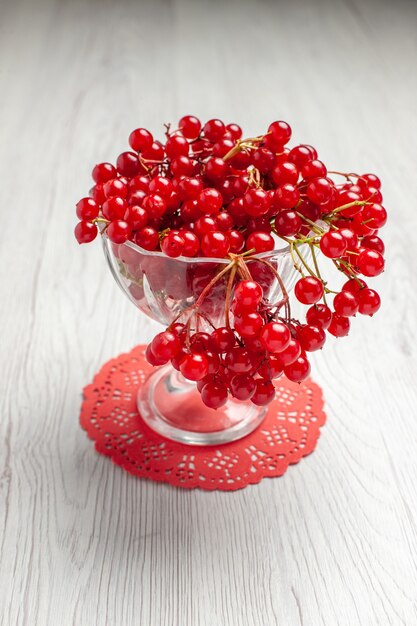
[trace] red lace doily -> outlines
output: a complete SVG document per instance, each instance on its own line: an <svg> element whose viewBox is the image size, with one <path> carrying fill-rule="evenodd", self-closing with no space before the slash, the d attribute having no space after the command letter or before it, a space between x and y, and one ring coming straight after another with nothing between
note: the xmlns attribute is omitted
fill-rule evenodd
<svg viewBox="0 0 417 626"><path fill-rule="evenodd" d="M259 428L241 440L219 446L202 447L185 445L168 440L155 433L141 420L136 407L137 388L152 369L144 357L144 346L138 346L131 351L107 362L95 376L92 384L85 387L80 421L99 453L111 457L112 461L134 475L168 483L183 488L199 488L209 490L236 490L259 482L265 477L275 477L284 474L289 465L296 463L314 450L320 433L320 428L325 422L321 388L309 379L300 385L286 380L277 380L277 397L269 406L267 415Z"/></svg>

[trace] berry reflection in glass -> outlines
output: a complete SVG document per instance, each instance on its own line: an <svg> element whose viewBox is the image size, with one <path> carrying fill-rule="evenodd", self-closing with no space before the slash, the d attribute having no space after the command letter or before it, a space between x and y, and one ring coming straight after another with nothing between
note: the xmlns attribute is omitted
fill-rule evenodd
<svg viewBox="0 0 417 626"><path fill-rule="evenodd" d="M93 167L94 188L75 206L79 221L74 232L79 243L91 242L101 231L106 255L117 282L140 309L167 327L150 342L146 354L149 363L158 369L139 390L139 411L150 426L164 435L190 444L211 444L235 440L257 427L275 394L273 381L281 376L300 383L310 372L308 353L322 349L329 333L337 338L348 334L352 317L358 314L372 316L380 307L380 296L362 280L375 277L384 270L384 245L378 230L384 226L388 215L382 204L381 183L376 175L330 172L311 145L288 146L292 128L283 120L271 123L264 134L243 140L240 126L213 119L203 124L194 116L184 116L175 128L166 125L165 142L158 142L148 130L139 127L128 136L131 149L120 154L115 165L103 162ZM291 312L289 293L295 282L294 296L307 309L299 320ZM328 263L339 270L342 284L329 284L324 271Z"/></svg>

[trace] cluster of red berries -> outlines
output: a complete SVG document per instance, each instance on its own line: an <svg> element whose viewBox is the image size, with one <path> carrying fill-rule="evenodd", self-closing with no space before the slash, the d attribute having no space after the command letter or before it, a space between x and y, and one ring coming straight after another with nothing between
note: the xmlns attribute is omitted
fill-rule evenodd
<svg viewBox="0 0 417 626"><path fill-rule="evenodd" d="M199 332L190 323L198 314L198 305L192 305L188 321L186 311L164 332L156 336L148 348L147 357L151 364L160 365L169 361L188 379L197 381L204 402L213 409L222 406L229 396L263 405L271 401L274 394L273 379L285 374L292 381L302 381L311 371L306 353L323 348L327 331L337 337L348 335L351 317L357 314L372 315L379 309L380 299L377 292L369 288L360 276L374 277L384 270L384 245L378 233L387 220L378 177L372 174L357 175L328 171L311 145L286 147L291 137L291 128L285 121L272 122L264 135L243 140L240 126L213 119L203 125L194 116L184 116L174 131L167 125L165 144L156 141L147 129L135 129L129 137L130 150L119 155L115 166L109 163L96 164L92 174L95 184L89 196L80 200L76 208L78 219L75 235L80 244L93 241L99 230L118 246L129 240L143 249L162 252L169 257L217 257L230 259L229 271L234 273L227 297L233 296L231 325L228 314L224 327L214 329L211 333ZM305 323L292 319L285 287L280 281L282 300L278 303L267 302L261 286L250 274L247 263L257 255L281 246L279 239L287 243L295 266L301 276L295 286L295 295L298 301L308 306ZM348 279L339 291L331 290L319 271L316 254L320 250ZM280 282L278 269L264 260ZM334 294L332 310L326 300ZM307 261L305 250L309 251L313 264Z"/></svg>

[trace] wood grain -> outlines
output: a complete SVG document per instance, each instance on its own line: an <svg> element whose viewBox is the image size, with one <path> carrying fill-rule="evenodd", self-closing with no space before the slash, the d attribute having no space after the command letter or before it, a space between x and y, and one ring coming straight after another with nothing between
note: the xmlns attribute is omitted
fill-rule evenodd
<svg viewBox="0 0 417 626"><path fill-rule="evenodd" d="M413 1L316 0L312 2L157 0L153 2L80 0L3 0L0 6L0 283L2 287L0 381L0 623L4 626L129 626L224 626L417 624L417 489L416 332L417 290L414 234L417 230L416 134L417 128L416 34L417 6ZM295 128L295 140L314 144L334 168L378 172L383 179L391 220L386 230L388 269L379 284L385 307L375 319L356 322L349 341L333 342L316 364L315 377L325 389L329 419L316 452L282 477L232 494L188 492L133 479L95 453L77 423L81 390L104 360L149 338L157 327L123 299L104 264L99 246L78 249L72 238L74 201L88 189L90 165L114 157L133 126L143 125L155 129L189 111L206 119L216 115L241 123L249 133L261 131L271 119L287 119Z"/></svg>

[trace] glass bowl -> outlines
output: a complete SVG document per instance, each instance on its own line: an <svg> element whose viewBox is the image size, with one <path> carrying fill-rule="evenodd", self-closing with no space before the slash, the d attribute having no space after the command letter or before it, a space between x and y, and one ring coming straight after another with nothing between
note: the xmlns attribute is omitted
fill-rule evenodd
<svg viewBox="0 0 417 626"><path fill-rule="evenodd" d="M256 406L249 401L243 402L230 398L224 406L215 410L208 407L203 403L195 383L187 380L169 364L155 369L138 391L137 402L139 413L150 428L170 439L192 445L215 445L236 440L250 433L260 424L266 413L266 408ZM111 271L118 285L134 304L149 317L167 326L193 304L209 281L231 261L226 259L210 258L169 258L161 252L150 252L129 241L123 244L114 244L103 234L104 251ZM277 302L282 296L280 285L273 271L258 259L268 261L279 273L287 291L294 286L296 272L288 246L258 255L246 263L253 277L262 287L265 296L272 302ZM199 330L209 332L215 327L224 326L225 296L228 274L217 282L205 298L199 309L202 315Z"/></svg>

